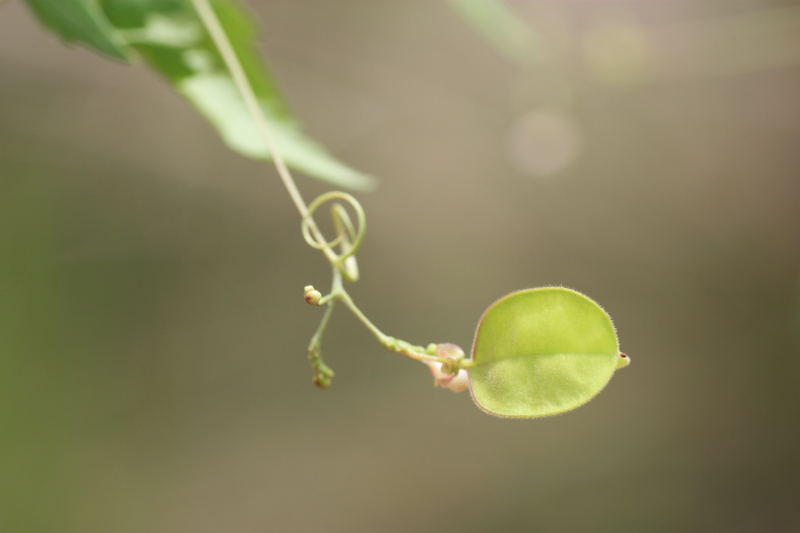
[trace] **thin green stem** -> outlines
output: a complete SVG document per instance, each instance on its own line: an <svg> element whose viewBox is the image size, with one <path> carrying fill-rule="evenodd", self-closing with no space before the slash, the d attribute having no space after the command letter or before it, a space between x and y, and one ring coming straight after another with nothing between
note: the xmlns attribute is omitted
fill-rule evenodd
<svg viewBox="0 0 800 533"><path fill-rule="evenodd" d="M255 122L259 133L266 146L278 173L293 202L314 236L320 242L324 242L324 237L314 221L309 215L308 207L302 197L291 174L275 144L264 116L251 85L237 56L230 42L215 13L207 0L191 0L194 6L231 74L238 89L251 115ZM331 262L336 261L336 255L331 249L327 248L322 251Z"/></svg>
<svg viewBox="0 0 800 533"><path fill-rule="evenodd" d="M375 326L355 304L349 294L342 288L338 293L339 298L353 313L377 338L384 345L393 340L393 337L386 335Z"/></svg>
<svg viewBox="0 0 800 533"><path fill-rule="evenodd" d="M426 353L424 348L390 336L385 334L371 322L355 304L350 296L341 285L337 289L334 289L338 297L351 311L373 334L384 347L389 350L409 357L419 361L428 361L443 362L444 358Z"/></svg>
<svg viewBox="0 0 800 533"><path fill-rule="evenodd" d="M309 347L309 351L313 348L320 348L321 346L322 337L332 314L336 301L337 300L332 300L327 305L327 307L322 319L315 333L312 337Z"/></svg>
<svg viewBox="0 0 800 533"><path fill-rule="evenodd" d="M312 337L308 349L309 354L308 357L314 372L314 376L313 381L316 386L323 389L329 386L334 373L324 362L321 355L321 350L322 338L331 316L336 302L335 298L327 304L327 308L316 331Z"/></svg>

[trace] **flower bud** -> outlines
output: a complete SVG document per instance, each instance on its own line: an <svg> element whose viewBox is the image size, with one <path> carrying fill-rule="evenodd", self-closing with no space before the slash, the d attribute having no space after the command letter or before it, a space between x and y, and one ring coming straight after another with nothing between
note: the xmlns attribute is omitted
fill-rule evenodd
<svg viewBox="0 0 800 533"><path fill-rule="evenodd" d="M306 302L311 305L318 305L322 297L321 293L314 289L313 285L309 285L304 288L304 297Z"/></svg>
<svg viewBox="0 0 800 533"><path fill-rule="evenodd" d="M449 389L454 392L460 392L464 390L468 387L468 375L466 370L457 368L459 364L464 358L464 353L462 349L456 345L452 344L438 344L436 352L438 355L446 359L445 363L434 361L425 361L429 368L434 378L434 385L440 387Z"/></svg>
<svg viewBox="0 0 800 533"><path fill-rule="evenodd" d="M453 392L461 392L467 389L469 384L467 371L464 369L460 369L456 375L452 377L452 378L447 386L447 388Z"/></svg>

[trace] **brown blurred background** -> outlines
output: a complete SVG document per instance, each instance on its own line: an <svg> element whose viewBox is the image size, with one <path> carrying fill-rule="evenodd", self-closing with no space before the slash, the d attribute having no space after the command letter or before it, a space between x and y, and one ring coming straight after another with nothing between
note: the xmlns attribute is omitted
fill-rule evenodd
<svg viewBox="0 0 800 533"><path fill-rule="evenodd" d="M326 358L337 374L329 391L315 390L304 351L322 313L301 299L304 284L328 288L330 272L322 257L302 243L298 216L270 166L232 154L197 113L147 70L120 66L45 34L18 0L0 7L0 530L10 532L574 532L800 532L800 3L758 1L509 2L540 39L540 62L526 68L503 55L441 1L250 1L263 28L261 47L286 96L311 133L343 160L380 178L379 190L359 196L368 214L369 232L359 257L362 278L350 294L384 331L415 343L454 342L468 349L480 314L493 300L517 288L557 284L574 288L599 301L615 320L623 348L634 360L595 401L572 413L544 420L512 421L487 417L465 395L434 389L425 367L384 351L351 315L338 309L323 345ZM299 176L308 200L329 187Z"/></svg>

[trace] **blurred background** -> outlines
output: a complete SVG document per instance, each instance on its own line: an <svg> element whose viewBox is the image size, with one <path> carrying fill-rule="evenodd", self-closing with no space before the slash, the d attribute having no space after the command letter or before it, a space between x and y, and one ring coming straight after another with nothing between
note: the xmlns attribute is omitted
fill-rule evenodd
<svg viewBox="0 0 800 533"><path fill-rule="evenodd" d="M772 1L613 1L507 2L522 23L516 47L489 25L474 24L449 3L291 0L249 2L262 26L261 49L293 108L312 134L343 160L381 180L377 192L360 195L370 226L358 259L363 277L350 294L382 330L414 343L453 342L467 349L484 308L510 291L533 286L565 285L591 296L611 314L631 364L589 405L559 417L528 421L494 419L475 407L468 396L434 388L426 367L386 351L342 308L335 314L322 348L337 377L328 391L314 389L305 349L322 313L302 301L302 286L329 287L328 263L301 240L300 220L271 166L229 152L209 125L162 81L143 68L123 67L78 47L67 47L35 22L24 5L12 0L0 10L0 530L11 532L405 532L409 531L800 532L800 3ZM329 187L299 176L307 200Z"/></svg>

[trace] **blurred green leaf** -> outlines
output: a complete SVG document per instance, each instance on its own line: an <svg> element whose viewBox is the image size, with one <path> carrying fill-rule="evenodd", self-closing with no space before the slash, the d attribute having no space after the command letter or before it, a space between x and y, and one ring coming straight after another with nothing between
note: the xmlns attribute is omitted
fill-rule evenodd
<svg viewBox="0 0 800 533"><path fill-rule="evenodd" d="M475 366L469 369L471 393L477 405L488 413L508 417L541 417L569 411L586 403L603 389L618 366L620 355L616 333L609 317L594 301L575 291L558 287L533 289L516 292L494 303L484 314L479 324L472 355Z"/></svg>
<svg viewBox="0 0 800 533"><path fill-rule="evenodd" d="M101 36L115 39L139 53L144 62L161 74L213 124L229 147L246 156L259 159L270 159L268 151L218 51L189 0L26 0L40 17L68 38L82 40L108 54L112 53L94 42ZM278 149L288 165L309 175L340 187L358 190L374 189L375 182L373 178L342 163L303 132L301 126L288 108L255 48L255 26L250 16L233 0L212 0L212 6L238 57L253 88ZM97 28L107 28L107 32L89 33L87 20L96 22ZM123 48L116 57L122 57Z"/></svg>
<svg viewBox="0 0 800 533"><path fill-rule="evenodd" d="M222 59L199 17L188 0L103 0L103 6L106 14L131 46L140 53L146 63L166 77L217 129L228 146L246 156L261 159L269 159L268 151ZM337 186L366 191L375 185L372 178L340 162L303 132L299 123L289 110L254 46L255 27L251 17L232 0L213 0L212 5L241 63L257 97L279 151L289 166Z"/></svg>
<svg viewBox="0 0 800 533"><path fill-rule="evenodd" d="M535 66L543 62L542 48L540 36L518 15L500 0L444 0L448 5L501 53L524 66Z"/></svg>
<svg viewBox="0 0 800 533"><path fill-rule="evenodd" d="M130 61L130 53L121 38L108 21L101 9L97 0L24 0L41 22L49 27L59 34L67 41L75 41L82 42L99 51L113 58L125 61Z"/></svg>

